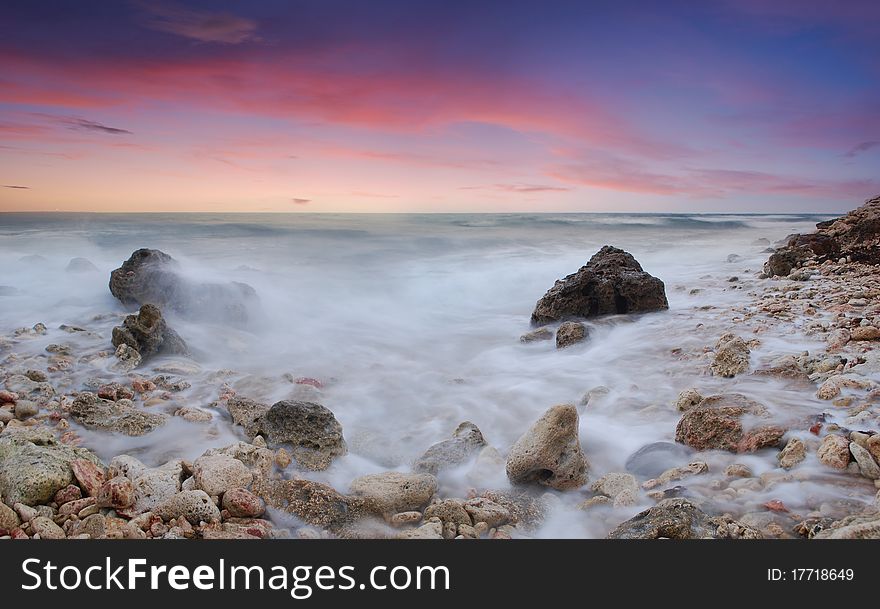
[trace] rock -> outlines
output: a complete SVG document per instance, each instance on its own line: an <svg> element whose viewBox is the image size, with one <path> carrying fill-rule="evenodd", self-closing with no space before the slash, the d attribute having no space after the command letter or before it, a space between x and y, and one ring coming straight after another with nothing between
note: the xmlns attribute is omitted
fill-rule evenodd
<svg viewBox="0 0 880 609"><path fill-rule="evenodd" d="M79 257L75 257L70 260L65 270L70 273L90 273L99 272L99 270L92 262L85 258Z"/></svg>
<svg viewBox="0 0 880 609"><path fill-rule="evenodd" d="M413 529L403 531L396 536L396 539L443 539L443 524L438 520L426 523L420 527Z"/></svg>
<svg viewBox="0 0 880 609"><path fill-rule="evenodd" d="M698 404L703 400L703 397L696 388L689 388L680 393L674 404L675 408L679 411L685 411Z"/></svg>
<svg viewBox="0 0 880 609"><path fill-rule="evenodd" d="M647 312L667 309L668 305L663 282L645 272L636 260L628 252L606 245L591 258L589 262L575 273L557 281L537 303L531 317L532 324L556 322L568 317L594 317L603 315Z"/></svg>
<svg viewBox="0 0 880 609"><path fill-rule="evenodd" d="M265 505L263 500L244 488L232 488L223 493L222 505L223 509L227 511L231 517L242 518L257 518L261 516L265 513Z"/></svg>
<svg viewBox="0 0 880 609"><path fill-rule="evenodd" d="M709 516L690 501L683 498L673 498L662 500L653 507L640 513L619 525L606 537L610 539L657 539L661 538L678 539L731 538L743 538L756 539L761 537L760 532L741 523L723 518L714 518Z"/></svg>
<svg viewBox="0 0 880 609"><path fill-rule="evenodd" d="M39 535L40 539L62 539L66 538L66 535L61 527L57 525L54 521L47 517L43 516L38 516L31 521L30 524L31 529L34 534Z"/></svg>
<svg viewBox="0 0 880 609"><path fill-rule="evenodd" d="M478 427L469 421L465 421L459 425L453 433L451 438L442 441L433 445L414 463L413 468L414 472L421 472L436 475L442 470L459 466L473 459L487 443Z"/></svg>
<svg viewBox="0 0 880 609"><path fill-rule="evenodd" d="M142 363L142 358L137 350L127 344L123 343L118 346L114 354L117 361L113 364L112 369L121 372L128 372L138 367Z"/></svg>
<svg viewBox="0 0 880 609"><path fill-rule="evenodd" d="M422 513L418 511L409 511L407 512L402 512L395 514L389 518L388 523L391 526L397 528L401 528L405 526L418 523L422 520Z"/></svg>
<svg viewBox="0 0 880 609"><path fill-rule="evenodd" d="M817 451L817 456L822 463L830 467L841 470L846 469L850 461L849 440L842 436L834 434L830 434L824 437Z"/></svg>
<svg viewBox="0 0 880 609"><path fill-rule="evenodd" d="M880 517L876 513L872 515L865 515L849 516L839 521L833 523L827 528L817 533L814 537L816 539L880 539Z"/></svg>
<svg viewBox="0 0 880 609"><path fill-rule="evenodd" d="M26 434L9 436L5 434L0 439L0 495L5 503L12 505L18 503L26 505L35 505L49 503L58 491L68 486L74 478L71 462L82 459L95 463L100 463L99 459L88 450L60 444L52 437L34 438L38 443L31 442Z"/></svg>
<svg viewBox="0 0 880 609"><path fill-rule="evenodd" d="M109 285L111 293L123 303L136 305L153 304L182 316L192 319L239 323L243 323L252 317L258 302L256 294L252 287L239 282L219 283L200 282L188 279L181 274L179 264L170 256L158 250L139 249L117 269L112 271Z"/></svg>
<svg viewBox="0 0 880 609"><path fill-rule="evenodd" d="M880 463L880 434L875 434L870 437L866 440L865 447L878 463Z"/></svg>
<svg viewBox="0 0 880 609"><path fill-rule="evenodd" d="M291 454L301 467L313 470L322 470L327 468L335 457L345 455L347 450L340 425L331 411L323 406L310 402L284 400L274 404L256 424L258 430L271 444L286 444L292 446Z"/></svg>
<svg viewBox="0 0 880 609"><path fill-rule="evenodd" d="M666 484L670 482L707 472L709 468L708 464L702 461L695 461L685 466L670 468L662 473L656 478L648 480L641 484L643 489L652 489Z"/></svg>
<svg viewBox="0 0 880 609"><path fill-rule="evenodd" d="M10 531L21 525L21 521L17 513L10 507L0 501L0 534L5 535Z"/></svg>
<svg viewBox="0 0 880 609"><path fill-rule="evenodd" d="M98 397L94 393L82 392L76 398L72 404L70 410L71 419L88 428L116 432L131 436L143 436L166 423L168 416L163 414L146 412L135 407L130 400L109 401Z"/></svg>
<svg viewBox="0 0 880 609"><path fill-rule="evenodd" d="M719 339L716 348L714 360L710 367L714 375L730 378L747 371L749 367L750 350L746 342L740 337L736 337L730 334L726 334Z"/></svg>
<svg viewBox="0 0 880 609"><path fill-rule="evenodd" d="M37 403L27 400L18 400L15 404L14 413L16 419L23 420L35 416L39 413L39 406Z"/></svg>
<svg viewBox="0 0 880 609"><path fill-rule="evenodd" d="M14 392L4 390L0 390L0 404L14 404L18 397Z"/></svg>
<svg viewBox="0 0 880 609"><path fill-rule="evenodd" d="M512 484L536 483L560 490L573 489L582 486L586 483L587 462L581 450L578 434L579 417L575 406L568 404L553 406L510 448L505 469Z"/></svg>
<svg viewBox="0 0 880 609"><path fill-rule="evenodd" d="M577 343L584 341L587 336L587 328L583 323L571 321L566 321L561 324L558 329L556 335L556 345L557 349L562 349Z"/></svg>
<svg viewBox="0 0 880 609"><path fill-rule="evenodd" d="M270 406L244 397L240 397L236 396L228 400L226 406L229 413L235 423L243 427L248 435L252 437L259 432L258 420L268 412Z"/></svg>
<svg viewBox="0 0 880 609"><path fill-rule="evenodd" d="M137 315L128 315L124 320L122 325L114 327L112 333L112 343L114 347L118 347L122 344L126 344L137 351L143 360L160 353L175 354L188 354L188 348L182 338L173 330L169 328L158 307L152 304L144 304Z"/></svg>
<svg viewBox="0 0 880 609"><path fill-rule="evenodd" d="M511 521L513 516L508 508L487 498L482 497L478 497L464 501L464 508L471 517L471 520L476 524L483 522L490 528L495 528Z"/></svg>
<svg viewBox="0 0 880 609"><path fill-rule="evenodd" d="M630 491L637 494L639 487L633 474L615 472L607 474L596 481L590 487L591 491L613 498L615 498L623 492Z"/></svg>
<svg viewBox="0 0 880 609"><path fill-rule="evenodd" d="M184 407L174 411L174 416L178 416L191 423L203 423L211 421L213 419L213 415L208 411L192 407Z"/></svg>
<svg viewBox="0 0 880 609"><path fill-rule="evenodd" d="M118 509L121 510L127 509L133 506L135 501L135 493L134 486L131 480L125 477L121 476L105 481L97 495L97 503L98 507Z"/></svg>
<svg viewBox="0 0 880 609"><path fill-rule="evenodd" d="M740 394L722 394L705 398L696 406L684 413L676 429L675 441L699 450L725 450L733 452L753 452L764 447L776 445L785 432L782 428L775 426L756 427L745 431L741 420L748 417L766 417L767 412L764 407Z"/></svg>
<svg viewBox="0 0 880 609"><path fill-rule="evenodd" d="M28 400L42 405L51 400L55 395L55 391L51 384L44 382L36 382L24 375L20 374L13 374L6 378L5 386L7 390L17 396L15 401L22 400Z"/></svg>
<svg viewBox="0 0 880 609"><path fill-rule="evenodd" d="M255 477L265 477L269 475L273 468L275 454L264 446L258 446L255 444L249 444L245 442L238 442L234 444L226 447L214 449L210 449L204 453L204 456L218 455L224 455L229 456L238 460L245 464L251 470Z"/></svg>
<svg viewBox="0 0 880 609"><path fill-rule="evenodd" d="M80 486L87 496L93 497L97 496L102 486L105 479L105 473L104 469L93 461L88 459L74 459L70 464L73 474Z"/></svg>
<svg viewBox="0 0 880 609"><path fill-rule="evenodd" d="M725 468L725 476L733 478L752 478L754 475L753 470L744 464L738 463L734 463Z"/></svg>
<svg viewBox="0 0 880 609"><path fill-rule="evenodd" d="M472 525L473 523L469 512L465 509L464 502L458 499L446 499L430 505L425 509L424 516L425 520L429 520L433 518L438 518L444 523L451 522L457 525L461 524Z"/></svg>
<svg viewBox="0 0 880 609"><path fill-rule="evenodd" d="M227 455L212 455L200 457L194 461L192 469L196 487L204 491L210 496L220 496L229 489L246 487L250 485L253 479L252 472L240 461Z"/></svg>
<svg viewBox="0 0 880 609"><path fill-rule="evenodd" d="M190 491L183 491L163 501L152 510L156 515L166 521L177 518L183 517L195 526L201 522L214 522L220 520L220 512L207 493L201 490L192 490Z"/></svg>
<svg viewBox="0 0 880 609"><path fill-rule="evenodd" d="M312 525L333 530L337 530L360 517L363 512L363 500L355 497L346 497L327 485L303 479L279 480L259 478L254 482L254 492L264 500L268 506L285 511Z"/></svg>
<svg viewBox="0 0 880 609"><path fill-rule="evenodd" d="M87 534L90 539L107 539L107 522L106 518L103 514L97 513L88 516L79 521L73 522L68 531L68 537L75 537Z"/></svg>
<svg viewBox="0 0 880 609"><path fill-rule="evenodd" d="M625 466L626 471L645 478L655 478L664 472L690 459L693 453L691 449L684 445L668 442L656 442L644 446L628 457Z"/></svg>
<svg viewBox="0 0 880 609"><path fill-rule="evenodd" d="M53 498L54 502L60 506L69 502L78 500L82 498L82 492L79 486L71 484L66 487L58 491Z"/></svg>
<svg viewBox="0 0 880 609"><path fill-rule="evenodd" d="M880 467L869 451L853 441L848 447L861 472L862 476L872 480L876 480L880 479Z"/></svg>
<svg viewBox="0 0 880 609"><path fill-rule="evenodd" d="M851 330L851 340L856 341L867 341L880 340L880 328L873 326L859 326Z"/></svg>
<svg viewBox="0 0 880 609"><path fill-rule="evenodd" d="M395 472L385 472L363 476L351 481L350 493L363 501L364 509L378 515L391 514L408 511L420 510L427 505L438 488L438 481L433 475L425 473L414 473L410 474Z"/></svg>
<svg viewBox="0 0 880 609"><path fill-rule="evenodd" d="M791 438L777 456L780 467L786 469L790 469L805 459L806 455L806 447L802 440L795 438Z"/></svg>
<svg viewBox="0 0 880 609"><path fill-rule="evenodd" d="M110 472L114 472L114 463L117 470L127 467L134 491L134 504L131 511L137 514L153 510L160 504L174 496L181 491L181 482L184 476L183 463L179 460L170 461L159 467L153 468L146 468L140 463L141 469L132 463L121 464L118 457L111 461ZM131 461L137 461L130 457L124 456Z"/></svg>
<svg viewBox="0 0 880 609"><path fill-rule="evenodd" d="M534 342L552 340L554 336L553 331L546 327L541 327L524 334L520 336L520 342L525 343L530 343Z"/></svg>
<svg viewBox="0 0 880 609"><path fill-rule="evenodd" d="M132 399L134 396L134 391L128 387L114 382L99 386L97 392L98 397L114 401L125 399Z"/></svg>

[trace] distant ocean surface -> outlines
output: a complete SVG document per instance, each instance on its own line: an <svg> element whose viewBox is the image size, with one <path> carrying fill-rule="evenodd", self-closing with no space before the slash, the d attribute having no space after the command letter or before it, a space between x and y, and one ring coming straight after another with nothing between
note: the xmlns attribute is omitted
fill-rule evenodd
<svg viewBox="0 0 880 609"><path fill-rule="evenodd" d="M179 260L187 273L204 279L245 281L258 291L262 314L253 327L238 329L170 316L169 323L189 342L209 384L213 371L227 370L239 394L281 400L292 392L284 373L321 379L327 383L321 399L342 423L351 452L317 477L344 489L353 477L390 468L405 469L426 447L449 436L461 421L473 421L502 455L539 415L555 403L579 403L586 391L602 385L611 391L606 403L581 415L581 438L594 472L622 471L626 456L649 442L672 439L678 414L668 407L681 390L694 384L692 364L669 357L673 349L698 350L713 343L731 324L730 308L748 303L748 284L767 258L766 247L796 232L810 232L825 215L573 214L127 214L1 213L0 224L0 335L42 321L54 332L44 342L66 340L82 351L109 345L110 329L126 309L108 293L109 273L140 247L159 248ZM520 344L535 303L557 279L575 271L606 243L628 250L647 271L666 282L670 311L596 322L589 342L558 352L552 342ZM220 426L211 435L171 425L142 438L98 442L108 454L129 450L155 463L172 455L194 458L223 438L235 439L235 430ZM737 388L779 408L802 408L804 398L783 390L774 380L737 379ZM602 536L607 528L600 520L561 515L545 524L547 536ZM768 337L753 353L754 362L811 347L803 337ZM465 471L452 471L440 479L447 491L464 493L474 482ZM195 388L180 397L202 407L209 405L218 383L201 392ZM60 323L79 325L95 333L92 337L58 336ZM72 257L86 258L97 270L76 273L65 271ZM82 381L107 371L84 365L76 371ZM505 484L503 468L481 484ZM734 275L747 283L745 287L727 281ZM721 379L700 379L709 389Z"/></svg>

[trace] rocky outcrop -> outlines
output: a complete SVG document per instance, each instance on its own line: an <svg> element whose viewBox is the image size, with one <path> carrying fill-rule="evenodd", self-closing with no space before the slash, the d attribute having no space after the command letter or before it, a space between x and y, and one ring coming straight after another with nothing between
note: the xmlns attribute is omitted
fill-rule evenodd
<svg viewBox="0 0 880 609"><path fill-rule="evenodd" d="M560 490L574 489L585 485L588 465L579 443L578 430L579 419L576 407L569 404L553 406L512 446L509 452L506 465L507 476L511 483L518 484L535 483Z"/></svg>
<svg viewBox="0 0 880 609"><path fill-rule="evenodd" d="M771 255L764 267L764 273L769 276L787 276L810 260L821 262L831 259L847 258L852 261L870 264L880 264L880 197L873 197L860 207L837 219L818 223L816 232L811 234L794 235L788 238L786 244Z"/></svg>
<svg viewBox="0 0 880 609"><path fill-rule="evenodd" d="M19 503L27 505L37 505L51 502L57 492L65 488L75 480L71 462L81 459L99 464L100 460L88 450L60 444L49 434L31 434L23 433L0 438L0 499L10 506Z"/></svg>
<svg viewBox="0 0 880 609"><path fill-rule="evenodd" d="M286 400L275 403L255 424L255 431L264 435L267 441L273 444L290 445L292 456L300 466L313 470L325 470L335 457L345 455L347 450L341 426L331 411L322 405L310 402Z"/></svg>
<svg viewBox="0 0 880 609"><path fill-rule="evenodd" d="M152 304L144 304L137 315L128 315L124 320L122 325L113 328L112 335L112 343L115 348L125 344L138 352L142 361L153 355L161 353L172 354L187 354L188 350L185 342L175 331L169 328L158 307Z"/></svg>
<svg viewBox="0 0 880 609"><path fill-rule="evenodd" d="M467 421L460 424L454 432L451 438L442 441L431 446L413 465L414 471L437 475L441 470L461 465L475 458L481 449L487 444L482 434L477 426Z"/></svg>
<svg viewBox="0 0 880 609"><path fill-rule="evenodd" d="M557 349L565 348L585 340L588 334L586 326L582 323L573 321L568 321L562 323L559 327L556 334L556 345Z"/></svg>
<svg viewBox="0 0 880 609"><path fill-rule="evenodd" d="M577 272L557 281L537 303L531 317L532 324L540 324L563 320L572 317L590 318L605 315L646 312L667 309L668 305L663 282L644 271L632 255L613 246L604 246Z"/></svg>
<svg viewBox="0 0 880 609"><path fill-rule="evenodd" d="M239 282L213 283L191 280L183 275L179 263L167 254L155 249L139 249L117 269L111 272L109 285L111 293L124 304L135 305L154 304L184 317L195 319L237 323L243 323L252 317L258 302L257 294L252 287Z"/></svg>
<svg viewBox="0 0 880 609"><path fill-rule="evenodd" d="M661 500L657 505L640 513L619 525L607 535L608 539L715 539L719 538L736 539L756 539L761 538L760 532L742 523L723 517L710 517L687 499L679 498Z"/></svg>
<svg viewBox="0 0 880 609"><path fill-rule="evenodd" d="M87 428L121 433L130 436L142 436L166 423L168 416L163 414L147 412L135 407L132 401L126 399L115 401L99 398L95 393L83 392L78 395L70 407L70 414L72 419Z"/></svg>
<svg viewBox="0 0 880 609"><path fill-rule="evenodd" d="M732 452L753 452L761 448L777 445L785 432L781 427L771 425L751 427L745 430L743 420L750 418L766 418L768 414L766 408L740 394L722 394L705 398L696 406L685 412L677 425L675 437L676 441L698 450L726 450Z"/></svg>

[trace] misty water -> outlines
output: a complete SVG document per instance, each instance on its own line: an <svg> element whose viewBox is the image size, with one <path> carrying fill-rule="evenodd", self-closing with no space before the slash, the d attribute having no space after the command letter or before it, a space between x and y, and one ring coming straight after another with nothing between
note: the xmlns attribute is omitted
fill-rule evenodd
<svg viewBox="0 0 880 609"><path fill-rule="evenodd" d="M188 423L179 418L141 439L80 430L85 444L107 460L125 451L153 465L173 457L195 458L207 449L245 438L220 409L210 408L225 382L241 395L268 402L295 396L319 401L333 411L342 425L350 452L325 471L302 473L344 491L355 476L392 469L403 470L430 445L448 437L461 421L473 421L501 455L550 405L580 402L587 391L602 385L611 393L581 409L580 435L593 480L607 472L623 471L627 456L650 442L672 441L679 414L672 405L680 390L695 386L704 393L738 391L764 404L781 422L792 422L823 410L814 389L795 388L767 377L715 378L704 373L705 360L689 356L710 347L726 331L737 329L731 307L748 305L768 244L795 232L809 232L822 217L787 215L516 214L512 215L187 215L0 214L0 333L8 338L15 328L43 322L50 332L16 345L16 354L44 356L48 343L72 344L76 357L110 348L111 329L128 310L108 291L108 274L140 246L161 249L180 261L186 273L204 280L247 282L260 297L260 316L244 328L168 315L169 322L187 341L201 370L186 377L193 386L159 409L170 413L184 404L213 410L212 423ZM624 248L667 286L669 311L594 320L588 342L558 351L552 341L521 344L535 302L558 279L579 269L604 243ZM740 514L769 499L782 499L793 511L816 503L818 498L859 498L869 491L829 483L846 476L818 468L809 454L802 479L774 486L771 493L744 493L728 506L717 496L712 503ZM539 536L596 537L653 502L648 499L628 508L575 511L574 506L589 495L585 490L559 494ZM440 475L441 495L463 497L468 489L507 488L503 464L477 475L467 466ZM753 365L820 347L795 331L761 334L762 344L752 354ZM748 464L757 475L776 467L775 450L750 455L702 454L712 470L694 493L734 461ZM110 357L76 364L65 391L82 390L88 378L115 379ZM65 269L74 256L93 262L96 271L70 272ZM321 391L289 381L299 376L321 380ZM58 329L61 324L80 326L89 332L68 333ZM143 374L170 361L156 358L144 366Z"/></svg>

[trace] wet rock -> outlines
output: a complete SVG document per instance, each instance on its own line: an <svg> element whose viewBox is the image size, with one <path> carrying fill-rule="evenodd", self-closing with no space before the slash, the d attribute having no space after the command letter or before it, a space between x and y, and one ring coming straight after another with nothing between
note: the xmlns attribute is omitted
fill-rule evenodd
<svg viewBox="0 0 880 609"><path fill-rule="evenodd" d="M105 473L104 468L93 461L88 459L76 459L70 462L70 466L76 480L85 494L92 497L97 495L105 479Z"/></svg>
<svg viewBox="0 0 880 609"><path fill-rule="evenodd" d="M662 538L679 539L733 538L755 539L761 537L760 532L743 524L729 519L710 517L690 501L683 498L673 498L663 500L653 507L640 513L616 527L607 537L611 539L658 539Z"/></svg>
<svg viewBox="0 0 880 609"><path fill-rule="evenodd" d="M208 411L192 407L184 407L174 411L174 416L178 416L191 423L205 423L210 421L213 419L213 415Z"/></svg>
<svg viewBox="0 0 880 609"><path fill-rule="evenodd" d="M229 456L240 461L246 465L256 477L267 477L272 470L275 457L275 454L264 446L260 446L243 442L239 442L222 448L210 449L204 453L204 456L221 455Z"/></svg>
<svg viewBox="0 0 880 609"><path fill-rule="evenodd" d="M97 495L97 503L98 507L110 508L123 510L132 507L135 502L135 490L132 482L128 477L118 476L104 482L101 487Z"/></svg>
<svg viewBox="0 0 880 609"><path fill-rule="evenodd" d="M21 521L17 513L10 507L0 501L0 528L1 534L6 534L20 525Z"/></svg>
<svg viewBox="0 0 880 609"><path fill-rule="evenodd" d="M97 391L97 397L113 401L124 399L131 399L135 396L133 390L119 383L108 383L100 386Z"/></svg>
<svg viewBox="0 0 880 609"><path fill-rule="evenodd" d="M258 422L268 411L270 406L244 397L236 396L228 400L226 406L229 413L235 423L242 426L251 438L259 432Z"/></svg>
<svg viewBox="0 0 880 609"><path fill-rule="evenodd" d="M5 386L8 391L14 393L17 397L15 401L20 400L26 400L34 402L38 404L44 404L52 399L55 395L55 390L48 382L36 382L22 374L13 374L6 378Z"/></svg>
<svg viewBox="0 0 880 609"><path fill-rule="evenodd" d="M754 475L753 470L744 464L738 463L734 463L725 468L725 476L733 478L752 478Z"/></svg>
<svg viewBox="0 0 880 609"><path fill-rule="evenodd" d="M292 455L299 465L307 469L320 470L326 469L334 458L346 454L347 449L342 432L342 428L331 411L323 406L316 403L284 400L274 404L256 424L259 432L272 444L285 444L290 446Z"/></svg>
<svg viewBox="0 0 880 609"><path fill-rule="evenodd" d="M780 466L785 469L790 469L805 459L806 455L806 447L802 440L795 438L791 438L777 456L778 461Z"/></svg>
<svg viewBox="0 0 880 609"><path fill-rule="evenodd" d="M351 481L350 490L351 495L362 500L364 509L379 515L390 514L408 511L420 510L426 506L438 489L437 479L432 475L425 473L417 473L409 474L397 472L385 472L363 476Z"/></svg>
<svg viewBox="0 0 880 609"><path fill-rule="evenodd" d="M112 369L119 372L128 372L136 368L141 364L142 360L140 353L135 349L127 344L123 343L118 346L114 354L116 358L116 362L112 365Z"/></svg>
<svg viewBox="0 0 880 609"><path fill-rule="evenodd" d="M575 406L567 404L552 407L511 447L507 459L506 470L509 480L514 484L536 483L560 490L577 488L585 484L588 465L580 446L578 435L579 418Z"/></svg>
<svg viewBox="0 0 880 609"><path fill-rule="evenodd" d="M134 491L134 504L131 511L137 514L153 510L160 504L174 496L181 491L181 483L184 476L183 464L180 460L170 461L159 467L153 468L147 468L131 457L123 456L127 459L122 460L118 457L111 461L109 472L128 470L127 477L132 480L132 484Z"/></svg>
<svg viewBox="0 0 880 609"><path fill-rule="evenodd" d="M158 307L152 304L144 304L140 309L137 315L128 315L121 325L113 328L112 337L112 343L114 347L118 347L122 344L126 344L137 351L143 360L160 353L177 354L188 354L188 348L182 338L173 330L169 328Z"/></svg>
<svg viewBox="0 0 880 609"><path fill-rule="evenodd" d="M846 469L850 461L849 440L842 436L834 434L828 434L822 441L817 451L817 456L822 463L830 467L841 470Z"/></svg>
<svg viewBox="0 0 880 609"><path fill-rule="evenodd" d="M442 470L461 465L475 458L481 449L486 446L486 442L479 428L468 420L459 425L453 433L451 438L442 441L431 446L413 465L413 471L436 475Z"/></svg>
<svg viewBox="0 0 880 609"><path fill-rule="evenodd" d="M71 466L72 461L83 459L96 463L100 463L99 459L88 450L60 444L52 437L34 438L38 443L31 442L26 435L15 435L7 437L5 433L0 439L0 495L3 501L9 505L19 504L32 505L49 503L58 491L65 488L73 482L74 476Z"/></svg>
<svg viewBox="0 0 880 609"><path fill-rule="evenodd" d="M247 490L243 488L232 488L223 493L222 505L223 509L227 511L231 517L244 518L257 518L261 516L265 513L265 505L262 499Z"/></svg>
<svg viewBox="0 0 880 609"><path fill-rule="evenodd" d="M689 460L694 452L689 448L680 444L665 442L656 442L644 446L628 457L625 466L626 471L645 478L655 478L669 469Z"/></svg>
<svg viewBox="0 0 880 609"><path fill-rule="evenodd" d="M443 539L443 523L438 519L434 521L428 522L417 528L403 531L396 536L396 539Z"/></svg>
<svg viewBox="0 0 880 609"><path fill-rule="evenodd" d="M604 315L646 312L667 309L668 305L663 282L645 272L636 260L628 252L606 245L591 258L589 262L575 273L557 281L537 303L531 317L532 324L539 324L560 321L568 317L594 317Z"/></svg>
<svg viewBox="0 0 880 609"><path fill-rule="evenodd" d="M15 404L14 413L16 419L23 420L35 416L39 413L39 405L35 402L20 399Z"/></svg>
<svg viewBox="0 0 880 609"><path fill-rule="evenodd" d="M182 316L194 319L243 323L252 317L258 302L256 294L252 287L239 282L219 283L200 282L188 279L182 275L179 264L170 256L158 250L148 249L138 249L117 269L112 272L109 285L111 293L123 303L136 305L153 304Z"/></svg>
<svg viewBox="0 0 880 609"><path fill-rule="evenodd" d="M850 442L849 449L853 458L858 465L862 475L867 478L872 480L876 480L880 479L880 467L868 450L854 442Z"/></svg>
<svg viewBox="0 0 880 609"><path fill-rule="evenodd" d="M704 473L709 470L708 464L702 461L695 461L685 466L672 468L663 472L656 478L648 480L641 484L644 489L652 489L667 484L672 481L676 481L688 477Z"/></svg>
<svg viewBox="0 0 880 609"><path fill-rule="evenodd" d="M410 511L406 512L402 512L395 514L388 519L388 524L393 527L400 528L413 524L419 523L422 519L422 513L418 511Z"/></svg>
<svg viewBox="0 0 880 609"><path fill-rule="evenodd" d="M192 469L196 487L204 491L211 496L220 496L229 489L249 486L253 479L252 472L240 461L227 455L211 455L200 457L194 461Z"/></svg>
<svg viewBox="0 0 880 609"><path fill-rule="evenodd" d="M76 257L71 259L65 269L68 273L95 273L100 271L92 262L85 258L80 257Z"/></svg>
<svg viewBox="0 0 880 609"><path fill-rule="evenodd" d="M470 514L465 508L464 502L458 499L446 499L430 505L425 509L424 516L425 520L429 520L433 518L438 518L444 523L452 522L456 525L462 524L471 525L473 524Z"/></svg>
<svg viewBox="0 0 880 609"><path fill-rule="evenodd" d="M529 343L543 341L552 340L554 336L552 330L546 327L541 327L524 334L520 336L520 342L525 343Z"/></svg>
<svg viewBox="0 0 880 609"><path fill-rule="evenodd" d="M871 341L880 340L880 328L873 326L859 326L851 330L851 340L856 341Z"/></svg>
<svg viewBox="0 0 880 609"><path fill-rule="evenodd" d="M100 398L93 393L84 392L79 394L72 404L70 410L70 415L73 420L87 428L116 432L131 436L142 436L165 424L168 418L165 414L146 412L135 407L130 400L111 401Z"/></svg>
<svg viewBox="0 0 880 609"><path fill-rule="evenodd" d="M183 517L192 524L196 525L203 521L212 522L220 520L220 512L208 494L201 490L193 490L189 491L183 491L163 501L152 510L156 515L166 521L177 518Z"/></svg>
<svg viewBox="0 0 880 609"><path fill-rule="evenodd" d="M565 348L585 340L587 336L587 329L585 325L579 322L567 321L561 324L558 329L556 335L556 345L557 349Z"/></svg>
<svg viewBox="0 0 880 609"><path fill-rule="evenodd" d="M486 523L489 528L494 528L512 521L512 514L508 508L487 498L482 497L478 497L464 501L464 508L468 513L475 524L482 522Z"/></svg>
<svg viewBox="0 0 880 609"><path fill-rule="evenodd" d="M40 539L62 539L66 538L66 535L61 527L58 526L54 521L47 517L43 516L38 516L29 523L32 531L35 535L39 535Z"/></svg>
<svg viewBox="0 0 880 609"><path fill-rule="evenodd" d="M737 337L730 334L726 334L720 338L716 346L715 356L713 362L710 367L714 375L730 378L747 371L749 367L750 350L747 344L741 337Z"/></svg>
<svg viewBox="0 0 880 609"><path fill-rule="evenodd" d="M678 424L675 437L676 441L698 450L725 450L733 452L752 452L768 446L775 446L786 432L778 426L762 426L744 430L743 419L750 417L766 417L767 412L764 407L740 394L723 394L708 397L684 414Z"/></svg>
<svg viewBox="0 0 880 609"><path fill-rule="evenodd" d="M254 485L254 492L264 500L268 506L285 511L312 525L331 530L337 530L360 517L363 513L363 499L342 495L328 485L303 479L286 480L256 479Z"/></svg>
<svg viewBox="0 0 880 609"><path fill-rule="evenodd" d="M815 539L880 539L880 516L876 513L868 515L859 515L849 516L839 521L835 522L814 536Z"/></svg>
<svg viewBox="0 0 880 609"><path fill-rule="evenodd" d="M697 389L693 388L689 388L680 393L674 404L675 408L679 411L685 411L700 403L703 399L703 397Z"/></svg>
<svg viewBox="0 0 880 609"><path fill-rule="evenodd" d="M871 436L866 440L865 447L878 463L880 463L880 434L876 434Z"/></svg>

